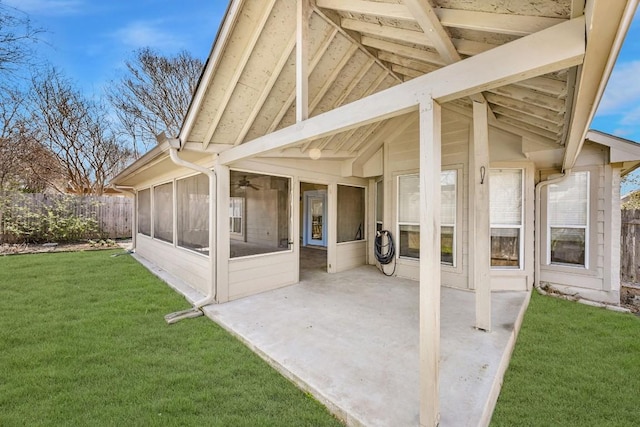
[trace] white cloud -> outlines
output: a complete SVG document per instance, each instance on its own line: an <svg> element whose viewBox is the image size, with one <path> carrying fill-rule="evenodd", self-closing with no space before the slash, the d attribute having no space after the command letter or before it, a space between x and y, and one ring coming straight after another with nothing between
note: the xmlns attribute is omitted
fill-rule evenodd
<svg viewBox="0 0 640 427"><path fill-rule="evenodd" d="M622 115L622 119L618 122L622 125L627 126L635 126L636 128L640 128L640 100L637 100L636 104L629 111L625 111Z"/></svg>
<svg viewBox="0 0 640 427"><path fill-rule="evenodd" d="M640 61L632 61L617 65L612 74L598 109L598 115L624 114L625 116L629 114L629 109L635 110L636 118L640 111Z"/></svg>
<svg viewBox="0 0 640 427"><path fill-rule="evenodd" d="M162 29L162 22L142 21L134 21L119 29L112 33L111 37L131 48L151 47L163 50L172 50L185 46L181 37L171 33Z"/></svg>
<svg viewBox="0 0 640 427"><path fill-rule="evenodd" d="M81 12L83 5L83 0L2 0L2 3L9 6L30 14L37 15L67 15Z"/></svg>

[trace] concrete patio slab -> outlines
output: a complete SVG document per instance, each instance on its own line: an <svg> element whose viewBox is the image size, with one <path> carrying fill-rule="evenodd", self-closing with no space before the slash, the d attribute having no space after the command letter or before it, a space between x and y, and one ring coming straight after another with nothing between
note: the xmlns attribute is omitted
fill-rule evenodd
<svg viewBox="0 0 640 427"><path fill-rule="evenodd" d="M415 426L419 425L418 330L418 282L384 276L375 267L364 266L343 273L329 274L317 270L305 271L298 284L219 305L205 307L205 314L238 337L282 373L312 394L349 425L384 426ZM492 293L493 329L490 333L473 329L475 304L474 293L443 287L441 309L441 355L440 386L441 426L469 426L486 425L489 421L529 295L525 292ZM198 298L189 287L173 283L173 287L191 300ZM171 278L155 267L153 271L170 284Z"/></svg>

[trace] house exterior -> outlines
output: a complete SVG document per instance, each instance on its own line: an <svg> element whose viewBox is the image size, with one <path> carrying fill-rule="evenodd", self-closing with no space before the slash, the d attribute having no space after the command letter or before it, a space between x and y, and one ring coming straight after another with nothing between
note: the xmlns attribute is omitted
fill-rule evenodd
<svg viewBox="0 0 640 427"><path fill-rule="evenodd" d="M530 290L536 283L610 303L619 302L619 178L640 163L638 146L588 129L638 1L534 1L491 2L458 0L420 1L310 0L231 0L179 136L159 139L158 145L112 180L112 185L136 194L135 252L208 296L196 306L225 302L299 282L301 252L305 247L326 248L326 272L335 273L365 264L375 264L375 233L390 230L395 249L391 263L381 267L386 273L417 280L420 288L421 390L421 425L437 425L440 286L470 290L476 294L476 329L491 331L491 291Z"/></svg>

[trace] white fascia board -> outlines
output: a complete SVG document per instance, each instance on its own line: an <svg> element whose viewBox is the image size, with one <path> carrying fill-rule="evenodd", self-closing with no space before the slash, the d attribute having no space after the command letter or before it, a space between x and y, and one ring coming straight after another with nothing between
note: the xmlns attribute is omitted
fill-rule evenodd
<svg viewBox="0 0 640 427"><path fill-rule="evenodd" d="M640 160L640 144L626 139L594 130L589 130L586 137L587 140L610 148L610 162L612 163L632 161Z"/></svg>
<svg viewBox="0 0 640 427"><path fill-rule="evenodd" d="M139 158L109 181L109 185L117 185L130 176L142 170L146 167L151 165L161 156L166 157L166 154L169 150L169 146L168 142L164 142L156 146Z"/></svg>
<svg viewBox="0 0 640 427"><path fill-rule="evenodd" d="M245 0L230 0L229 4L212 47L211 52L208 58L183 122L179 135L180 141L187 141L204 99L207 90L210 85L221 58L241 10Z"/></svg>

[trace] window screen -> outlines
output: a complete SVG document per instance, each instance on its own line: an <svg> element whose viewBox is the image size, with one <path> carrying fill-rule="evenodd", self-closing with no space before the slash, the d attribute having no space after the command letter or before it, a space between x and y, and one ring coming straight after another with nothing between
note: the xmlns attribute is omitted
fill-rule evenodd
<svg viewBox="0 0 640 427"><path fill-rule="evenodd" d="M551 264L564 264L582 266L587 266L586 261L589 213L589 172L583 171L573 173L566 179L557 184L550 184L549 189L548 216L548 237L549 245L548 254Z"/></svg>
<svg viewBox="0 0 640 427"><path fill-rule="evenodd" d="M522 245L523 203L523 169L491 169L490 174L490 211L491 233L491 267L520 268L521 264Z"/></svg>
<svg viewBox="0 0 640 427"><path fill-rule="evenodd" d="M138 218L137 216L138 224L138 232L147 236L151 236L151 193L150 189L146 189L138 192L137 196L138 198L138 207L137 205L138 213Z"/></svg>
<svg viewBox="0 0 640 427"><path fill-rule="evenodd" d="M168 183L154 187L153 212L153 222L154 226L153 237L157 239L173 243L173 187L172 183Z"/></svg>
<svg viewBox="0 0 640 427"><path fill-rule="evenodd" d="M178 245L185 248L208 254L209 252L209 177L203 174L190 177L176 181L177 201L177 231Z"/></svg>

